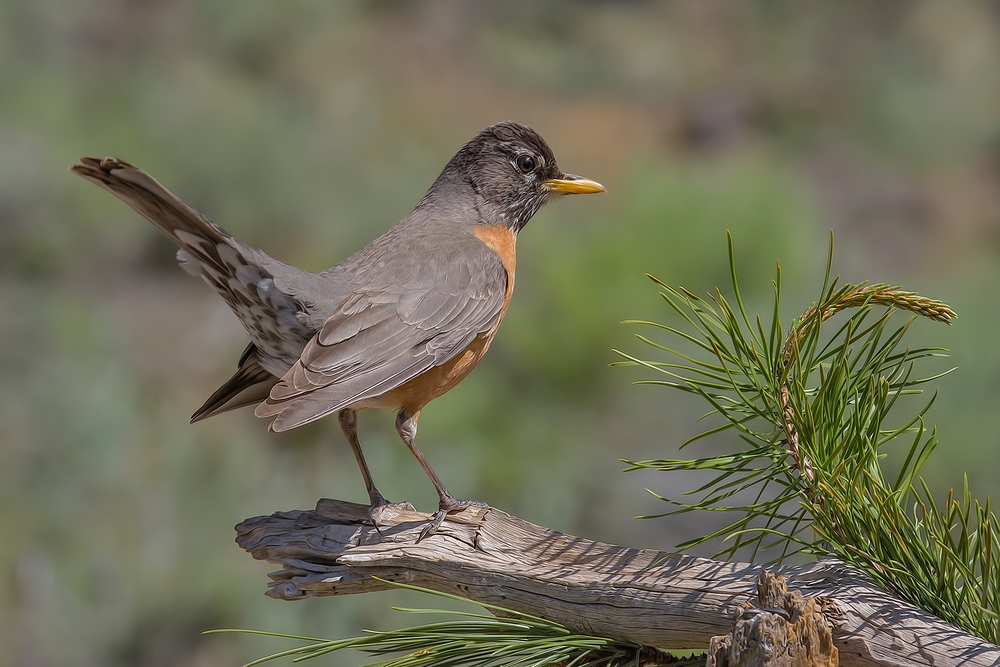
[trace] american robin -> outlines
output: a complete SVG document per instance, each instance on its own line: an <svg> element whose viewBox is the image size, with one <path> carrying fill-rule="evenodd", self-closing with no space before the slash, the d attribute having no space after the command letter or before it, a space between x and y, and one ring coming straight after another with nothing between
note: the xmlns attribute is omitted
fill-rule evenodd
<svg viewBox="0 0 1000 667"><path fill-rule="evenodd" d="M357 411L371 407L396 410L396 431L424 469L439 495L439 509L420 537L434 533L448 513L473 504L451 496L414 441L421 408L459 383L484 356L500 324L514 288L516 236L544 202L558 195L605 192L599 183L561 172L547 143L529 127L508 121L486 127L455 154L412 212L392 228L340 264L317 274L292 267L238 241L143 171L117 158L84 158L70 170L101 187L143 215L181 248L176 255L183 269L205 280L225 299L252 339L240 357L236 373L193 414L191 422L252 404L258 417L272 417L270 431L283 432L336 412L363 475L371 505L369 516L376 525L379 512L390 505L374 486L357 436Z"/></svg>

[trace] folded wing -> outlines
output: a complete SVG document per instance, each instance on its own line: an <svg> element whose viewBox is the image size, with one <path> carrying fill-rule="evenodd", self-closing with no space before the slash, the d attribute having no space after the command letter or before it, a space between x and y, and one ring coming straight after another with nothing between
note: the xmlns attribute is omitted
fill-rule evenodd
<svg viewBox="0 0 1000 667"><path fill-rule="evenodd" d="M476 337L493 332L499 324L506 304L508 276L499 256L471 233L467 239L458 241L437 256L448 261L393 266L378 262L360 272L355 281L356 288L328 318L318 333L307 343L299 361L284 375L255 413L261 417L276 416L270 429L282 432L336 411L374 399L402 385L435 366L440 366L466 350ZM405 255L397 261L407 262Z"/></svg>

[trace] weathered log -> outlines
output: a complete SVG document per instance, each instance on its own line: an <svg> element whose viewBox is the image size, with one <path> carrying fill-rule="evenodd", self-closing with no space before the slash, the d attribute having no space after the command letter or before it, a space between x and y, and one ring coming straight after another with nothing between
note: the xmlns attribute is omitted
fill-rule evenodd
<svg viewBox="0 0 1000 667"><path fill-rule="evenodd" d="M365 523L366 506L336 500L321 500L314 511L290 511L246 520L237 526L237 542L256 558L284 565L282 570L272 573L268 596L286 600L384 590L390 586L373 578L412 584L545 617L581 633L615 638L664 649L707 647L712 636L728 633L738 610L755 596L761 565L720 561L610 545L545 529L489 507L477 507L449 516L438 533L418 543L419 532L429 519L429 514L389 510L382 515L378 529ZM985 642L882 590L853 568L833 559L802 565L770 568L789 582L789 588L816 599L831 628L842 665L1000 665L1000 647Z"/></svg>

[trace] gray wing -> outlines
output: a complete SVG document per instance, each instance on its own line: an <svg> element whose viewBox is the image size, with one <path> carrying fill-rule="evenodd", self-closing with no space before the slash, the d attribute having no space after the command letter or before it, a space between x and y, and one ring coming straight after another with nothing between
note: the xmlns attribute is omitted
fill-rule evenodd
<svg viewBox="0 0 1000 667"><path fill-rule="evenodd" d="M356 286L369 285L366 289L356 289L328 318L318 334L307 344L299 360L271 391L270 397L255 410L258 417L277 416L270 429L283 432L349 406L382 395L463 352L477 336L494 331L502 319L509 277L499 257L471 233L468 239L435 254L435 262L409 263L394 266L376 262L355 279Z"/></svg>

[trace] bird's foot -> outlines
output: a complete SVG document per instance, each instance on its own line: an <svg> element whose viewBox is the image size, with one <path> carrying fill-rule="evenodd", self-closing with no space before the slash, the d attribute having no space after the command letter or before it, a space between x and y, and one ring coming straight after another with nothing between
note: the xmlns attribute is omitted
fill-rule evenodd
<svg viewBox="0 0 1000 667"><path fill-rule="evenodd" d="M367 520L379 533L379 520L387 510L416 512L415 508L409 501L405 501L394 503L389 502L379 494L377 494L368 510L367 516Z"/></svg>
<svg viewBox="0 0 1000 667"><path fill-rule="evenodd" d="M442 500L437 511L433 516L431 520L421 531L416 541L419 543L423 539L436 533L446 517L450 513L460 511L470 507L487 507L487 504L479 501L461 500L449 497Z"/></svg>

